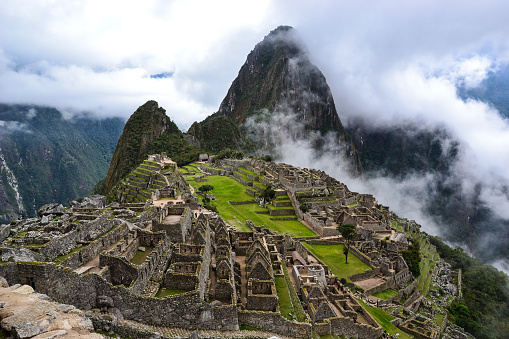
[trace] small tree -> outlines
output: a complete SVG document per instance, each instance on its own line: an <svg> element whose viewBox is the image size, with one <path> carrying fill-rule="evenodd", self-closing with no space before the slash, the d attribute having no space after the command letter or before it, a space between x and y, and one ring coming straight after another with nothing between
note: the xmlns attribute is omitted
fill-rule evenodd
<svg viewBox="0 0 509 339"><path fill-rule="evenodd" d="M341 235L345 241L346 245L343 251L345 255L345 263L348 263L347 258L348 260L348 255L351 241L357 233L355 229L356 229L356 226L351 224L345 224L341 225L336 228L337 230Z"/></svg>
<svg viewBox="0 0 509 339"><path fill-rule="evenodd" d="M205 184L207 185L203 185L198 188L199 191L204 194L214 189L215 188L211 185Z"/></svg>
<svg viewBox="0 0 509 339"><path fill-rule="evenodd" d="M262 199L263 199L265 203L269 202L275 198L276 194L274 190L272 189L271 185L268 185L265 189L260 195Z"/></svg>

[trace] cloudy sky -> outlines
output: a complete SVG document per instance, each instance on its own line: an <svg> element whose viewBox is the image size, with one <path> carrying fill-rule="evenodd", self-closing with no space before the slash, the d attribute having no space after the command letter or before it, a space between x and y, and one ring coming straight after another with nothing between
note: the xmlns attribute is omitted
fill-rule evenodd
<svg viewBox="0 0 509 339"><path fill-rule="evenodd" d="M97 116L121 116L126 118L148 99L157 100L184 132L195 120L200 121L216 110L253 46L278 25L290 25L296 28L313 61L324 73L332 90L341 120L346 123L353 117L365 117L378 126L392 125L411 120L425 127L446 126L464 146L463 169L468 168L465 175L484 180L492 190L485 200L492 199L501 216L509 218L507 192L488 184L501 178L509 181L509 124L494 110L479 102L458 100L456 86L476 87L490 71L495 71L509 60L509 2L504 0L472 1L459 0L379 1L267 1L191 1L65 1L1 0L0 5L0 103L25 103L54 106L69 114L85 111Z"/></svg>

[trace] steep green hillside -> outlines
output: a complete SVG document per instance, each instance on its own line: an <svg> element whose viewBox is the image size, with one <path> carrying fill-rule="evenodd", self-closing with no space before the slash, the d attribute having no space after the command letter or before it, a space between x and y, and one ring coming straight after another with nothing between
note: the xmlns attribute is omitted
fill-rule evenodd
<svg viewBox="0 0 509 339"><path fill-rule="evenodd" d="M242 134L239 128L233 120L227 117L221 116L210 116L201 123L194 122L188 131L188 134L192 135L199 141L202 148L206 151L215 154L224 149L232 147L236 145L240 145L244 142Z"/></svg>
<svg viewBox="0 0 509 339"><path fill-rule="evenodd" d="M115 148L108 172L101 189L102 194L107 195L110 191L119 181L127 176L132 170L146 159L149 154L166 152L169 157L180 165L186 164L196 160L199 154L199 149L191 144L185 139L183 134L176 125L166 114L164 109L160 107L156 101L149 101L138 108L131 116L127 122Z"/></svg>

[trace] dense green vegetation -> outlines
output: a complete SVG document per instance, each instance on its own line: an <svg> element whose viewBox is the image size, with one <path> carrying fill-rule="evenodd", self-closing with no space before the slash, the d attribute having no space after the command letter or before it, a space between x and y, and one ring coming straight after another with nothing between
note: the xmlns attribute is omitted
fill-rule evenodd
<svg viewBox="0 0 509 339"><path fill-rule="evenodd" d="M197 159L200 152L198 148L187 141L183 134L176 125L166 114L164 109L160 107L156 101L149 101L138 108L131 116L125 125L124 130L118 141L103 187L102 194L107 195L118 182L125 177L137 166L145 160L149 154L166 152L168 156L180 166L185 165Z"/></svg>
<svg viewBox="0 0 509 339"><path fill-rule="evenodd" d="M453 269L462 269L463 300L453 303L449 310L451 315L454 317L454 322L478 338L509 338L509 281L507 275L488 265L484 265L477 259L470 258L462 249L458 247L453 249L447 245L438 237L430 236L430 241L436 248L442 258L451 264Z"/></svg>
<svg viewBox="0 0 509 339"><path fill-rule="evenodd" d="M75 117L71 120L63 117L61 112L53 108L38 106L0 104L0 121L6 121L6 125L2 127L2 137L0 141L0 148L8 166L13 172L17 180L19 188L28 216L35 216L37 209L44 204L56 202L66 205L69 201L91 193L95 184L106 174L113 151L123 126L123 120L117 118L99 119ZM13 191L7 183L4 170L0 177L0 205L2 209L17 210Z"/></svg>
<svg viewBox="0 0 509 339"><path fill-rule="evenodd" d="M240 159L244 158L244 154L240 151L238 151L234 149L227 148L222 150L213 158L212 162L214 162L218 160L227 159Z"/></svg>
<svg viewBox="0 0 509 339"><path fill-rule="evenodd" d="M223 116L210 116L201 123L196 122L192 124L187 133L194 136L199 142L202 148L206 151L215 154L226 148L236 147L242 143L242 135L236 123L230 118Z"/></svg>
<svg viewBox="0 0 509 339"><path fill-rule="evenodd" d="M407 250L401 251L401 254L405 260L409 268L409 271L417 278L420 274L420 264L421 260L420 247L419 243L415 238L409 246Z"/></svg>

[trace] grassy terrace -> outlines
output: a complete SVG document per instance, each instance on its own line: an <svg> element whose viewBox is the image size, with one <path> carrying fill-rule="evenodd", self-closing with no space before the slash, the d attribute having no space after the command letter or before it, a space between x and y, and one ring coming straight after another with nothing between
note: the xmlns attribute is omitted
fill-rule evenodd
<svg viewBox="0 0 509 339"><path fill-rule="evenodd" d="M267 187L266 185L260 182L255 182L257 181L253 182L253 185L261 188L265 190Z"/></svg>
<svg viewBox="0 0 509 339"><path fill-rule="evenodd" d="M255 211L267 211L267 209L260 207L255 203L240 205L230 205L227 201L251 201L255 198L246 193L246 187L235 180L226 176L219 176L213 175L207 177L207 181L203 182L196 182L186 177L187 182L196 189L202 185L208 184L214 186L214 190L211 192L215 197L213 204L218 210L221 217L242 231L250 231L249 227L245 225L246 220L250 220L257 226L263 225L273 231L276 231L282 234L287 233L297 236L315 236L316 234L296 220L284 221L276 221L270 220L271 216L267 214L256 214Z"/></svg>
<svg viewBox="0 0 509 339"><path fill-rule="evenodd" d="M420 269L421 267L421 273L419 277L417 286L422 295L426 296L428 294L431 282L431 276L437 261L438 261L438 257L437 253L433 251L428 243L424 241L424 237L419 238L420 250L422 259Z"/></svg>
<svg viewBox="0 0 509 339"><path fill-rule="evenodd" d="M299 322L306 322L307 320L306 314L303 308L300 300L296 292L289 276L289 273L285 263L283 261L282 265L284 276L286 283L287 289L289 293L290 301L292 303L293 309L296 312L292 314L294 314Z"/></svg>
<svg viewBox="0 0 509 339"><path fill-rule="evenodd" d="M369 306L359 299L356 299L370 314L391 336L398 333L400 334L399 338L404 339L409 339L414 337L407 334L407 333L399 329L389 322L395 318L390 315L380 308Z"/></svg>
<svg viewBox="0 0 509 339"><path fill-rule="evenodd" d="M311 251L314 255L326 264L327 264L334 274L339 278L345 278L348 280L347 276L363 273L368 270L372 268L360 261L356 256L349 252L348 260L348 264L345 263L345 256L343 253L344 244L330 245L315 245L304 242L305 247Z"/></svg>
<svg viewBox="0 0 509 339"><path fill-rule="evenodd" d="M275 276L275 283L277 292L278 300L280 311L282 316L292 321L292 316L289 314L295 314L295 313L291 299L289 289L284 276Z"/></svg>
<svg viewBox="0 0 509 339"><path fill-rule="evenodd" d="M245 180L247 182L253 182L253 183L256 181L247 178L247 177L246 173L245 173L241 171L237 171L233 172L241 176L243 180Z"/></svg>
<svg viewBox="0 0 509 339"><path fill-rule="evenodd" d="M293 207L292 206L288 206L276 207L271 205L267 205L268 209L275 210L293 210ZM294 214L293 212L292 214Z"/></svg>
<svg viewBox="0 0 509 339"><path fill-rule="evenodd" d="M391 289L387 289L387 290L379 292L377 292L373 294L372 295L383 300L386 300L397 295L398 293L398 291Z"/></svg>
<svg viewBox="0 0 509 339"><path fill-rule="evenodd" d="M54 263L59 264L60 264L66 260L73 254L78 251L86 247L88 245L82 245L82 246L75 248L70 252L69 253L64 255L58 256L53 260Z"/></svg>
<svg viewBox="0 0 509 339"><path fill-rule="evenodd" d="M260 176L254 172L243 167L238 168L243 172L247 174L249 174L253 176Z"/></svg>
<svg viewBox="0 0 509 339"><path fill-rule="evenodd" d="M181 294L187 292L189 292L185 290L173 289L160 288L156 294L155 297L162 298L173 295Z"/></svg>
<svg viewBox="0 0 509 339"><path fill-rule="evenodd" d="M139 265L143 263L148 255L151 253L154 248L155 247L149 246L145 246L145 251L142 251L138 250L136 254L130 262L136 265Z"/></svg>

